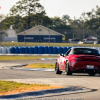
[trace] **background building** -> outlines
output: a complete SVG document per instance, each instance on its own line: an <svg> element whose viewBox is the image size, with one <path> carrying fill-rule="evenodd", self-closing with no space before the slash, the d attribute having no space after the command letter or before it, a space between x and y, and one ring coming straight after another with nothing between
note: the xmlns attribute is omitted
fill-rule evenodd
<svg viewBox="0 0 100 100"><path fill-rule="evenodd" d="M8 34L5 36L5 41L8 42L17 42L17 38L16 33L13 29L9 29L9 31L8 29L6 33Z"/></svg>
<svg viewBox="0 0 100 100"><path fill-rule="evenodd" d="M87 39L84 39L84 42L90 44L97 44L98 42L98 41L97 37L95 37L91 35L89 35Z"/></svg>
<svg viewBox="0 0 100 100"><path fill-rule="evenodd" d="M18 42L49 42L58 43L62 42L62 37L63 35L57 32L47 28L43 26L39 25L40 26L37 26L33 28L27 30L18 34Z"/></svg>
<svg viewBox="0 0 100 100"><path fill-rule="evenodd" d="M10 27L10 28L4 31L5 33L3 37L2 35L2 41L7 42L17 42L17 38L16 31L12 28L12 24Z"/></svg>

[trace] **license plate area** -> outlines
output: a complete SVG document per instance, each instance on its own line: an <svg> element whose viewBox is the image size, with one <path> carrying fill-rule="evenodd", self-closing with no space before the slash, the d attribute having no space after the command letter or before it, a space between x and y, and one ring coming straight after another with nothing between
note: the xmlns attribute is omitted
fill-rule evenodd
<svg viewBox="0 0 100 100"><path fill-rule="evenodd" d="M87 65L87 69L94 69L94 65Z"/></svg>

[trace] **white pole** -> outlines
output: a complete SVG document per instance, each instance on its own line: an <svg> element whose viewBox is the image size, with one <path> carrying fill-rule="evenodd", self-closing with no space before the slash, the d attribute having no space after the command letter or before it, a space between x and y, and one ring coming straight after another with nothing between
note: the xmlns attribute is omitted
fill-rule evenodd
<svg viewBox="0 0 100 100"><path fill-rule="evenodd" d="M50 33L48 28L49 36L49 47L50 45Z"/></svg>
<svg viewBox="0 0 100 100"><path fill-rule="evenodd" d="M73 34L73 47L74 45L74 32Z"/></svg>
<svg viewBox="0 0 100 100"><path fill-rule="evenodd" d="M24 31L24 46L26 46L25 37L25 36L26 35Z"/></svg>

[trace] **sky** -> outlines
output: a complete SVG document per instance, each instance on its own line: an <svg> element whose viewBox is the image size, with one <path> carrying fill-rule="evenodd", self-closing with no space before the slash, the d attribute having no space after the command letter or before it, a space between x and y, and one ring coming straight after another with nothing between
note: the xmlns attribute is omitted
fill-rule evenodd
<svg viewBox="0 0 100 100"><path fill-rule="evenodd" d="M69 15L70 17L70 18L74 19L74 17L79 18L83 12L88 12L92 11L92 8L96 9L96 5L98 5L100 8L100 0L40 0L40 3L43 5L46 12L49 17L53 17L55 16L62 17L64 15ZM1 5L0 14L8 15L6 14L8 14L11 7L16 4L17 1L20 1L18 0L0 0L0 7Z"/></svg>

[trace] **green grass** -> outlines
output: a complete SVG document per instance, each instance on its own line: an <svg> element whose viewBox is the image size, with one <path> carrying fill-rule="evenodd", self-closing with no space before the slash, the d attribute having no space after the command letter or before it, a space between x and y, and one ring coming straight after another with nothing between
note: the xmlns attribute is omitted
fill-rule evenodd
<svg viewBox="0 0 100 100"><path fill-rule="evenodd" d="M34 46L49 46L49 43L38 43L26 42L27 43L21 42L2 42L1 41L0 46L29 46L27 47ZM79 46L92 47L97 47L97 44L74 44L73 46L73 43L50 43L50 46L55 46L62 47L66 47ZM100 44L98 44L98 47L100 47Z"/></svg>
<svg viewBox="0 0 100 100"><path fill-rule="evenodd" d="M38 60L42 58L56 58L58 57L46 56L0 56L0 60Z"/></svg>
<svg viewBox="0 0 100 100"><path fill-rule="evenodd" d="M55 64L48 64L40 63L36 63L34 64L30 64L27 66L25 67L32 68L45 68L54 69L55 68ZM23 65L23 67L24 67L24 66Z"/></svg>
<svg viewBox="0 0 100 100"><path fill-rule="evenodd" d="M38 86L48 86L50 85L37 84L29 84L19 83L11 81L0 81L0 93L1 93L14 90L22 87L26 88Z"/></svg>

